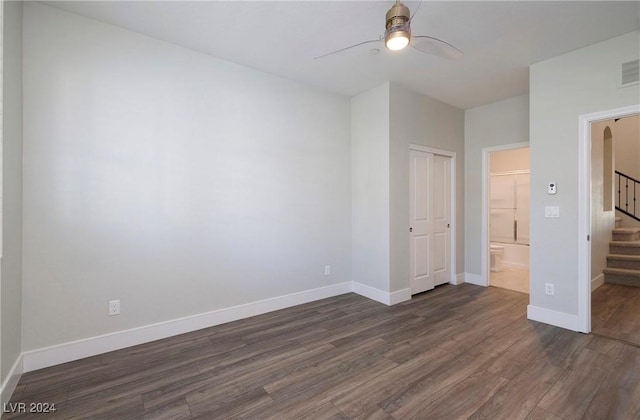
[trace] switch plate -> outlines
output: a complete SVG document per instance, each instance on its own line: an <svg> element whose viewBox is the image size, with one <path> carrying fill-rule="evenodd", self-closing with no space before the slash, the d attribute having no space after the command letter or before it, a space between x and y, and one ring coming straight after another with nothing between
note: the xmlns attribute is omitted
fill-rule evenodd
<svg viewBox="0 0 640 420"><path fill-rule="evenodd" d="M559 207L557 206L546 206L545 209L545 217L548 218L558 218L560 217L559 212Z"/></svg>
<svg viewBox="0 0 640 420"><path fill-rule="evenodd" d="M326 265L324 268L324 275L327 276L331 275L331 267L330 265Z"/></svg>
<svg viewBox="0 0 640 420"><path fill-rule="evenodd" d="M119 315L120 313L120 300L112 300L114 301L109 301L109 316Z"/></svg>

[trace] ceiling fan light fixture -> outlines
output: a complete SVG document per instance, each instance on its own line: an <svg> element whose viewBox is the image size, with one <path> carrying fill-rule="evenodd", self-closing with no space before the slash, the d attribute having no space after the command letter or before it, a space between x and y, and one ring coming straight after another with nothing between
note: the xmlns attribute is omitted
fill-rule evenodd
<svg viewBox="0 0 640 420"><path fill-rule="evenodd" d="M409 46L413 49L422 53L431 54L447 59L459 59L464 54L454 46L444 41L434 37L425 35L418 35L412 36L411 24L413 19L409 9L398 0L391 7L386 13L385 28L384 34L380 37L345 47L314 58L317 59L340 53L354 48L384 42L385 49L395 51L402 50ZM372 55L381 52L377 47L369 50ZM415 16L420 6L419 4L413 16Z"/></svg>
<svg viewBox="0 0 640 420"><path fill-rule="evenodd" d="M385 45L388 49L396 51L403 49L408 46L410 38L409 33L403 30L398 30L390 33L385 36Z"/></svg>
<svg viewBox="0 0 640 420"><path fill-rule="evenodd" d="M408 8L397 0L395 4L386 12L385 35L385 46L391 50L400 50L408 46L410 39L410 12Z"/></svg>

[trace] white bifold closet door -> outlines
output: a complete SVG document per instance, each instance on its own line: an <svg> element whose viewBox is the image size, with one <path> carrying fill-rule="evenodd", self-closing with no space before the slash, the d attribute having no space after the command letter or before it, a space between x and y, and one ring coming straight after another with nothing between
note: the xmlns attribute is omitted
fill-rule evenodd
<svg viewBox="0 0 640 420"><path fill-rule="evenodd" d="M411 150L410 155L410 286L412 295L418 293L432 289L436 286L450 281L451 269L450 240L450 213L451 181L450 170L451 158L424 152Z"/></svg>

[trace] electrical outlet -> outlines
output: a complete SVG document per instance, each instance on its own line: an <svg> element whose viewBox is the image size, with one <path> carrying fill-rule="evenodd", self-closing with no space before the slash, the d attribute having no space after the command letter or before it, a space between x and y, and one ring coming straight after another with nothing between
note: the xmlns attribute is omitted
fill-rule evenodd
<svg viewBox="0 0 640 420"><path fill-rule="evenodd" d="M330 265L326 265L324 268L324 275L327 276L331 275L331 267Z"/></svg>
<svg viewBox="0 0 640 420"><path fill-rule="evenodd" d="M554 284L549 283L545 283L545 294L554 296Z"/></svg>
<svg viewBox="0 0 640 420"><path fill-rule="evenodd" d="M119 315L120 313L120 300L112 300L114 301L109 301L109 316Z"/></svg>

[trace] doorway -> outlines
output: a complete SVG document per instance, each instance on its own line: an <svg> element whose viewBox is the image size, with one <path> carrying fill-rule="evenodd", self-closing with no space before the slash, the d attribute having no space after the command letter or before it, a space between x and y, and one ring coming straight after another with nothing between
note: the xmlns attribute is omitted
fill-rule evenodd
<svg viewBox="0 0 640 420"><path fill-rule="evenodd" d="M410 149L410 198L409 202L410 214L410 225L409 229L410 243L410 289L412 295L432 289L440 284L449 283L452 277L452 173L453 169L452 156L437 153L432 150L420 150Z"/></svg>
<svg viewBox="0 0 640 420"><path fill-rule="evenodd" d="M592 244L591 240L592 218L592 202L591 179L592 164L591 137L591 125L595 122L640 114L640 104L631 106L579 116L578 173L578 287L578 318L575 330L586 333L591 332L592 307L591 303L592 287L592 273L591 260Z"/></svg>
<svg viewBox="0 0 640 420"><path fill-rule="evenodd" d="M488 235L488 270L487 275L488 285L516 291L529 294L529 174L530 170L529 147L520 146L488 151L487 162L487 193Z"/></svg>
<svg viewBox="0 0 640 420"><path fill-rule="evenodd" d="M640 115L631 115L591 122L591 313L591 325L593 333L628 342L640 346L640 260L640 206L635 205L640 197L640 133Z"/></svg>

